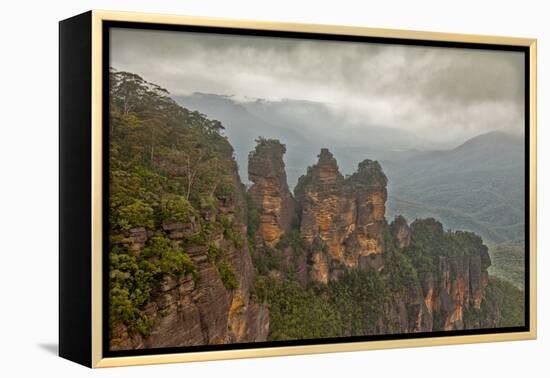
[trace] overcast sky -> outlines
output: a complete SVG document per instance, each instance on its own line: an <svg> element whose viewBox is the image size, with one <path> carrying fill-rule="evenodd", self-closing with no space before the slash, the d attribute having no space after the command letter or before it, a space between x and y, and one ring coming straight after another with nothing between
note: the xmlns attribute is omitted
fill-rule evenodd
<svg viewBox="0 0 550 378"><path fill-rule="evenodd" d="M186 95L196 92L232 95L241 102L259 98L268 100L295 99L326 103L334 112L344 115L357 129L366 124L408 130L425 139L441 145L456 143L488 131L499 130L522 134L524 113L524 73L523 54L515 52L500 52L475 50L307 40L126 29L113 29L111 33L111 67L139 74L146 80L160 85L175 95Z"/></svg>

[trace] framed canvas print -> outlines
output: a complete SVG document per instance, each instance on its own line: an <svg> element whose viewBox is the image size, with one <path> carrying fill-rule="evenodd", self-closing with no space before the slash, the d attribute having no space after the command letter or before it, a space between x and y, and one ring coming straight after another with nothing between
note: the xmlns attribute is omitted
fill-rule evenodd
<svg viewBox="0 0 550 378"><path fill-rule="evenodd" d="M88 366L98 367L526 339L536 338L536 41L532 39L448 34L335 26L277 23L92 11L60 22L60 356Z"/></svg>

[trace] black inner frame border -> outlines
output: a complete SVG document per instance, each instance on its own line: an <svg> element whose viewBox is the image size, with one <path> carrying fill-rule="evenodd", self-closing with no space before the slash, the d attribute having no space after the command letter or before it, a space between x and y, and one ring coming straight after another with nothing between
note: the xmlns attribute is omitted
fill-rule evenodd
<svg viewBox="0 0 550 378"><path fill-rule="evenodd" d="M205 26L179 25L139 22L113 21L102 21L102 167L103 189L102 204L102 228L103 234L102 261L102 353L103 357L120 357L245 349L251 349L322 344L326 345L343 343L411 339L421 339L439 337L530 332L530 161L530 50L528 46L507 45L461 42L439 41L385 37L342 35L302 32L279 31ZM525 244L524 325L515 327L446 331L358 336L328 338L260 342L174 347L152 348L147 349L111 351L109 347L109 224L109 174L110 170L109 157L109 92L110 28L140 29L144 30L173 31L232 35L333 41L431 47L476 49L481 50L524 52L525 108L524 106L525 121L524 139L525 161L525 231L524 238Z"/></svg>

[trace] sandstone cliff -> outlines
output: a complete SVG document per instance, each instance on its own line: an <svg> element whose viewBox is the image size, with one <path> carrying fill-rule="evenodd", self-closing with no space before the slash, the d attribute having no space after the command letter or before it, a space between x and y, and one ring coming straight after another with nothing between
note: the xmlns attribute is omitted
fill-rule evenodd
<svg viewBox="0 0 550 378"><path fill-rule="evenodd" d="M324 285L355 269L378 271L387 283L388 292L383 304L383 310L372 332L380 334L475 328L490 325L494 320L471 315L480 313L488 278L487 268L490 264L488 253L480 238L469 232L444 232L442 224L432 219L415 221L411 226L401 215L388 224L385 218L386 187L387 180L379 163L368 159L360 163L356 172L345 178L339 171L337 161L327 149L322 149L317 162L300 178L295 190L295 194L299 223L296 228L303 252L284 243L274 244L275 249L261 250L256 253L266 254L270 264L266 272L272 279L281 280L292 276L304 285L308 282ZM277 178L277 187L286 189L285 176L279 169L275 176L270 169L257 169L257 160L252 165L254 181L260 183ZM272 191L268 203L283 203L283 198L276 198L287 191ZM276 166L285 169L281 160ZM285 232L279 227L279 236ZM252 158L258 159L257 152Z"/></svg>
<svg viewBox="0 0 550 378"><path fill-rule="evenodd" d="M205 239L202 231L205 226L193 218L187 223L162 222L160 230L148 231L144 228L130 229L125 240L133 254L144 253L144 249L154 235L163 235L184 247L186 254L191 258L197 274L190 274L180 277L169 274L164 275L151 294L143 312L149 321L150 326L146 336L128 330L123 324L117 324L112 331L110 343L111 350L151 348L266 341L269 329L269 311L265 304L254 303L250 298L255 274L246 239L247 230L244 194L241 190L236 190L218 199L219 203L215 212L206 209L200 217L211 222ZM240 180L235 170L232 175L234 187L241 188ZM227 271L231 272L237 282L228 284Z"/></svg>
<svg viewBox="0 0 550 378"><path fill-rule="evenodd" d="M409 255L416 271L417 280L410 282L402 289L394 293L392 299L387 305L388 322L385 327L380 327L386 332L420 332L457 330L496 326L493 316L481 316L481 309L485 296L485 290L488 284L488 275L487 268L491 265L487 247L483 245L480 238L471 233L461 232L445 232L441 223L432 219L417 220L409 227L404 219L400 217L391 224L391 236L395 241L395 247ZM436 247L426 249L427 240Z"/></svg>
<svg viewBox="0 0 550 378"><path fill-rule="evenodd" d="M248 191L259 212L260 221L258 233L258 240L272 246L278 242L283 234L290 229L295 212L295 202L288 188L284 161L283 156L287 148L277 140L270 140L260 139L254 151L249 154L248 172L250 181L254 183Z"/></svg>
<svg viewBox="0 0 550 378"><path fill-rule="evenodd" d="M406 220L403 216L399 215L394 219L390 225L390 231L393 238L393 242L398 249L408 248L410 244L411 238L411 231L408 225Z"/></svg>
<svg viewBox="0 0 550 378"><path fill-rule="evenodd" d="M377 162L366 160L360 163L357 172L346 179L340 174L336 160L327 149L322 149L317 164L309 168L307 174L299 179L295 192L299 205L301 222L300 231L310 250L312 263L312 280L325 283L337 277L344 269L370 266L381 270L382 262L380 256L383 251L383 233L385 225L386 178Z"/></svg>

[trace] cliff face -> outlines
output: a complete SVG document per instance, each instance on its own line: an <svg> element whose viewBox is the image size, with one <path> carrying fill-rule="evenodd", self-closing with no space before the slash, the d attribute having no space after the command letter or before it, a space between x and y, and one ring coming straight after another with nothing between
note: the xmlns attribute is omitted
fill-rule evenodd
<svg viewBox="0 0 550 378"><path fill-rule="evenodd" d="M339 171L337 161L327 149L321 149L317 164L309 168L307 174L299 179L295 192L299 224L299 236L302 240L306 255L295 268L293 274L303 283L307 281L323 284L338 280L341 275L353 269L378 271L389 282L390 293L383 305L383 313L376 326L375 333L427 332L437 330L450 330L480 327L490 323L491 319L472 321L471 312L480 312L488 277L487 269L490 264L488 253L480 238L468 233L446 233L439 222L432 220L415 221L411 226L400 215L388 225L385 218L386 187L387 180L378 162L367 160L360 163L356 172L345 179ZM257 152L251 156L251 175L256 183L277 182L270 187L281 188L285 190L270 190L270 201L265 201L266 195L258 196L260 185L252 188L256 198L263 198L266 203L283 203L283 198L273 198L287 195L282 162L271 158L279 169L275 176L273 169L258 169L261 154ZM271 259L279 258L281 262L277 268L268 272L272 278L281 279L281 271L292 271L293 267L285 262L291 253L286 248L271 250ZM407 278L402 277L408 269L416 271ZM279 226L279 236L285 231ZM277 215L284 209L277 208ZM272 221L268 225L279 224ZM304 279L304 270L308 273Z"/></svg>
<svg viewBox="0 0 550 378"><path fill-rule="evenodd" d="M390 230L392 235L395 246L400 249L408 248L410 244L411 238L411 232L410 228L407 223L406 219L402 216L397 216L392 222L390 226Z"/></svg>
<svg viewBox="0 0 550 378"><path fill-rule="evenodd" d="M185 247L185 252L191 259L196 271L195 275L189 274L179 277L169 274L164 275L151 294L150 298L143 311L151 323L147 336L129 332L122 323L113 328L110 342L111 350L151 348L264 341L267 339L269 328L269 311L265 304L254 303L251 299L251 292L255 273L246 241L247 231L244 194L241 190L236 190L218 199L219 203L215 212L205 210L200 216L215 225L222 220L230 228L214 227L208 231L208 241L198 239L203 227L197 219L192 219L188 222L163 222L161 226L163 232L168 238ZM135 254L142 254L156 232L148 231L144 228L130 229L128 235L129 249ZM228 287L226 274L221 267L224 263L233 273L237 283ZM234 171L232 176L234 188L241 188L239 176ZM219 256L213 256L216 251L223 254L223 259Z"/></svg>
<svg viewBox="0 0 550 378"><path fill-rule="evenodd" d="M288 188L285 167L283 156L286 151L285 146L276 140L261 140L249 156L248 172L250 181L254 183L248 191L259 211L260 221L258 238L263 242L271 246L275 245L280 239L282 235L290 229L295 211L295 202Z"/></svg>
<svg viewBox="0 0 550 378"><path fill-rule="evenodd" d="M339 275L343 268L364 267L373 267L379 270L382 266L380 255L383 251L383 232L385 224L386 179L378 163L368 160L359 164L358 171L348 178L344 178L339 172L337 162L327 149L322 149L317 164L309 168L308 173L299 179L295 192L300 209L301 219L300 231L309 248L312 258L312 280L325 283Z"/></svg>
<svg viewBox="0 0 550 378"><path fill-rule="evenodd" d="M395 294L387 307L391 327L383 327L385 332L420 332L458 330L495 326L495 319L490 316L480 316L482 303L485 298L485 290L488 284L488 268L491 264L487 247L483 245L481 239L473 234L462 232L445 232L441 223L431 219L414 221L410 228L402 217L398 217L391 225L391 235L395 242L395 246L405 254L412 254L411 258L416 265L418 280ZM433 249L430 254L420 250L427 236L435 244L449 249L460 248L454 251Z"/></svg>

